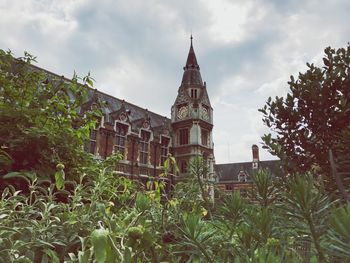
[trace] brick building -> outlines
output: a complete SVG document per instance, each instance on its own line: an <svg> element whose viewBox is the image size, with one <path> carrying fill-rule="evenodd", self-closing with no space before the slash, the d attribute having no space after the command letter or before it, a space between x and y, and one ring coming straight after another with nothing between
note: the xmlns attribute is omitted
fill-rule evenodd
<svg viewBox="0 0 350 263"><path fill-rule="evenodd" d="M118 151L124 155L117 169L119 174L146 181L150 178L157 178L163 171L162 165L169 152L176 158L181 174L186 172L189 161L194 156L201 155L209 164L209 177L213 179L214 171L214 159L212 135L213 123L213 112L206 88L206 83L202 81L200 70L194 50L191 37L190 47L177 97L171 109L171 119L160 115L96 90L89 90L89 99L82 107L82 112L96 106L102 110L103 116L96 130L91 131L90 141L86 144L85 149L99 158L104 158Z"/></svg>
<svg viewBox="0 0 350 263"><path fill-rule="evenodd" d="M252 145L252 161L250 162L231 163L215 165L215 173L218 178L216 182L217 187L223 192L229 193L235 191L239 191L241 194L241 196L246 196L248 191L253 188L253 184L252 175L260 169L265 169L269 171L273 176L281 175L281 169L278 160L260 161L259 154L259 149L257 145Z"/></svg>
<svg viewBox="0 0 350 263"><path fill-rule="evenodd" d="M171 119L128 102L114 97L97 90L89 89L88 100L82 105L81 113L95 107L102 109L103 115L97 126L90 134L90 139L85 145L85 150L95 155L97 159L103 159L112 154L118 152L122 153L123 158L118 165L117 172L132 179L136 179L145 183L149 180L156 180L163 171L162 164L170 152L175 158L180 169L180 174L186 173L189 162L192 157L200 155L206 160L209 168L208 179L216 183L224 191L242 190L251 188L252 184L251 175L257 168L268 168L273 172L277 172L278 161L259 161L258 146L253 145L253 162L222 164L215 164L212 134L213 128L213 112L207 91L206 83L202 79L198 62L194 50L191 36L190 48L184 68L183 76L174 103L171 107ZM167 182L169 186L169 179L163 178ZM56 75L49 72L47 74Z"/></svg>

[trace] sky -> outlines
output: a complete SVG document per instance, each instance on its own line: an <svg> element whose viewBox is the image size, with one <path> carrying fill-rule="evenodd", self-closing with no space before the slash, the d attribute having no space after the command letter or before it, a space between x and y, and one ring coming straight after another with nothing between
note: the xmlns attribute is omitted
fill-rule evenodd
<svg viewBox="0 0 350 263"><path fill-rule="evenodd" d="M0 49L11 50L16 57L21 56L26 51L37 57L38 66L71 79L74 72L83 77L90 71L97 89L162 115L170 117L170 109L175 100L189 49L191 32L195 51L214 111L214 122L213 137L216 163L252 161L251 146L256 143L260 148L260 160L276 159L262 148L261 136L269 131L262 122L262 114L257 110L263 107L268 97L286 96L290 77L306 70L306 61L321 66L324 49L328 46L336 48L345 47L350 40L350 0L191 0L35 0L0 0Z"/></svg>

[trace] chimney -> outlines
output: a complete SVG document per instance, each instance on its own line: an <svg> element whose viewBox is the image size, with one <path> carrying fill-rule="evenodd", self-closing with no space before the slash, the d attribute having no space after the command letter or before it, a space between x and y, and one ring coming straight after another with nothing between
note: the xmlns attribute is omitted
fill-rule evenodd
<svg viewBox="0 0 350 263"><path fill-rule="evenodd" d="M259 147L257 145L253 144L252 147L252 156L253 154L252 166L253 170L257 170L259 165Z"/></svg>
<svg viewBox="0 0 350 263"><path fill-rule="evenodd" d="M257 145L253 144L252 146L252 150L253 162L257 162L261 161L259 159L259 147Z"/></svg>

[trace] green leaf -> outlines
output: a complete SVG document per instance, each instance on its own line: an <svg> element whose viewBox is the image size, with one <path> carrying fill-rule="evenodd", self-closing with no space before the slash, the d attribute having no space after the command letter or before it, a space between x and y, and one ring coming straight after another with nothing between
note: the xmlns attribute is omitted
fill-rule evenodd
<svg viewBox="0 0 350 263"><path fill-rule="evenodd" d="M90 254L90 250L85 250L87 251L79 251L78 253L78 257L79 263L87 263L89 262Z"/></svg>
<svg viewBox="0 0 350 263"><path fill-rule="evenodd" d="M108 241L108 237L109 231L104 229L97 229L92 232L91 237L92 245L93 247L96 260L99 263L104 263L107 257Z"/></svg>
<svg viewBox="0 0 350 263"><path fill-rule="evenodd" d="M130 263L131 261L132 255L131 251L129 247L126 247L124 253L124 258L123 263Z"/></svg>
<svg viewBox="0 0 350 263"><path fill-rule="evenodd" d="M30 182L36 179L36 175L34 173L26 172L10 172L3 176L4 179L19 178L20 178L28 182L28 184L32 183Z"/></svg>
<svg viewBox="0 0 350 263"><path fill-rule="evenodd" d="M59 190L64 188L65 176L65 174L63 170L60 170L55 173L55 181L57 189L59 189Z"/></svg>
<svg viewBox="0 0 350 263"><path fill-rule="evenodd" d="M142 193L138 193L136 199L136 208L141 212L142 212L148 209L150 205L150 201L148 197Z"/></svg>
<svg viewBox="0 0 350 263"><path fill-rule="evenodd" d="M60 261L56 252L50 249L45 249L44 251L49 258L51 259L50 262L55 263L59 263Z"/></svg>

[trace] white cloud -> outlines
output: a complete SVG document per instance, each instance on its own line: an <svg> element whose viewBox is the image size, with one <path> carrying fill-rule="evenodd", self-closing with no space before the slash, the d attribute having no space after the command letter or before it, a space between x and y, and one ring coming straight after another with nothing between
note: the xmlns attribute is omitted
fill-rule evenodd
<svg viewBox="0 0 350 263"><path fill-rule="evenodd" d="M244 25L248 18L248 14L251 4L248 0L245 4L232 2L232 1L225 0L207 1L201 1L208 9L210 13L210 20L211 24L209 28L209 33L210 37L213 41L222 42L238 42L242 40L245 36Z"/></svg>
<svg viewBox="0 0 350 263"><path fill-rule="evenodd" d="M214 110L214 138L216 159L218 163L251 160L251 144L260 142L260 138L266 130L261 121L261 114L256 110L263 106L268 96L285 95L288 88L287 82L291 74L296 75L306 69L305 62L313 62L317 64L321 63L325 46L342 47L349 41L350 27L348 20L349 1L345 0L325 1L307 0L300 4L294 1L249 0L234 1L226 0L211 1L207 0L136 1L88 0L24 0L20 1L0 0L0 48L13 50L17 56L22 55L25 49L38 57L39 65L60 75L72 76L74 68L81 76L90 70L96 81L96 88L164 115L170 115L170 108L175 99L182 75L182 67L185 62L189 46L189 35L192 28L194 36L194 46L201 69L203 79L207 80L209 93ZM266 152L261 150L262 159L272 158Z"/></svg>

